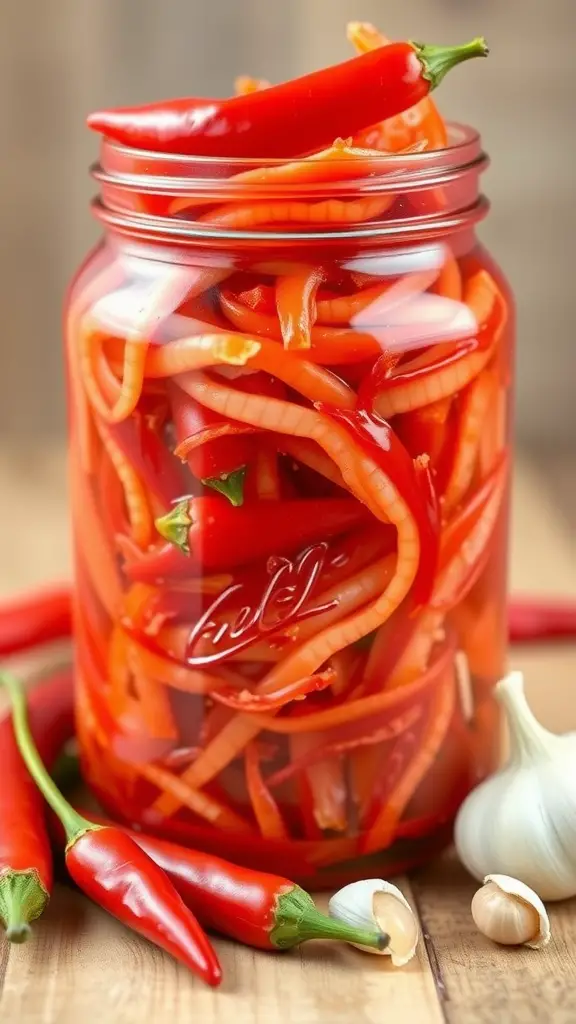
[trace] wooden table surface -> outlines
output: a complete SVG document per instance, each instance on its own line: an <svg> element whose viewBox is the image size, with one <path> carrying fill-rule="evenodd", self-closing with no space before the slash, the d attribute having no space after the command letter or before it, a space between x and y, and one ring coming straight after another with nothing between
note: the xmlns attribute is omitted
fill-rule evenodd
<svg viewBox="0 0 576 1024"><path fill-rule="evenodd" d="M217 939L226 981L218 992L209 991L166 956L119 925L78 894L60 886L28 945L9 949L0 939L0 1021L15 1024L73 1024L105 1021L114 1024L183 1024L193 1020L203 1024L382 1024L529 1024L576 1024L576 901L550 907L553 942L543 951L496 948L475 930L468 908L475 886L450 853L441 861L407 879L395 879L420 915L424 938L417 958L403 970L393 970L387 958L365 955L349 947L318 942L288 954L266 955ZM68 568L62 455L58 452L0 455L0 591L6 593L43 580L66 576ZM518 461L515 486L512 579L515 591L576 595L576 459L557 457ZM560 645L554 648L514 649L511 664L525 671L529 698L537 714L552 730L576 729L576 647ZM42 494L41 519L36 499Z"/></svg>

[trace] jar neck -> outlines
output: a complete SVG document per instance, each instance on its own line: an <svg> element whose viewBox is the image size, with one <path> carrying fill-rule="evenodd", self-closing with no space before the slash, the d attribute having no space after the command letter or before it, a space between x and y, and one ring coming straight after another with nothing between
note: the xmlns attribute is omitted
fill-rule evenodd
<svg viewBox="0 0 576 1024"><path fill-rule="evenodd" d="M296 161L219 160L146 153L128 149L104 139L100 162L92 169L102 191L93 204L94 213L121 245L152 246L181 253L191 249L195 254L224 252L237 258L261 248L281 259L306 258L345 259L388 249L410 248L454 236L452 244L465 247L476 223L484 217L489 205L479 190L480 175L488 164L478 134L466 126L450 125L450 146L442 150L389 154L365 155L339 140L323 161L316 156Z"/></svg>

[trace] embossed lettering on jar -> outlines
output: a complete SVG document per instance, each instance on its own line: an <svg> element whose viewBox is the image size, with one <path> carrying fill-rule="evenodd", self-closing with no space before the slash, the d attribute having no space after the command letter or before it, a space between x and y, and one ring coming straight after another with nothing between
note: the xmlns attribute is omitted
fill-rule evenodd
<svg viewBox="0 0 576 1024"><path fill-rule="evenodd" d="M66 340L71 414L71 457L77 592L77 694L79 733L86 778L107 810L131 823L318 886L333 886L367 875L365 856L378 852L378 874L389 876L427 859L447 842L457 809L472 786L496 766L499 719L491 691L504 669L506 570L513 311L509 288L475 233L489 206L477 189L486 160L475 132L452 125L448 149L370 158L351 181L349 152L330 160L324 179L305 162L221 161L137 153L105 141L95 175L102 191L93 206L106 234L77 276L69 293Z"/></svg>

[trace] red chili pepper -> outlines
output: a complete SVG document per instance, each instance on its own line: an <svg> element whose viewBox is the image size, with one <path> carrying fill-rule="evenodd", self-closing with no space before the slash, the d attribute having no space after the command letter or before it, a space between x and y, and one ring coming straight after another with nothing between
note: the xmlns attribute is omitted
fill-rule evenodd
<svg viewBox="0 0 576 1024"><path fill-rule="evenodd" d="M240 508L234 508L218 497L201 497L181 502L169 513L155 521L158 532L185 555L190 556L201 565L204 571L224 571L241 564L270 556L280 556L302 548L318 540L323 540L344 532L368 518L369 514L361 504L351 499L332 499L290 500L273 504L268 501L253 502ZM146 562L146 555L140 564Z"/></svg>
<svg viewBox="0 0 576 1024"><path fill-rule="evenodd" d="M413 457L425 454L429 455L434 467L445 443L446 433L446 425L453 398L449 397L437 401L408 413L399 416L395 421L395 429L402 442Z"/></svg>
<svg viewBox="0 0 576 1024"><path fill-rule="evenodd" d="M576 639L576 602L566 600L517 598L511 602L508 612L509 634L512 643L558 639Z"/></svg>
<svg viewBox="0 0 576 1024"><path fill-rule="evenodd" d="M44 822L42 800L22 761L14 735L12 721L9 715L0 724L0 867L0 920L6 929L7 938L14 942L24 942L30 935L29 923L42 914L49 900L52 887L52 860L49 841ZM74 730L72 679L70 671L62 671L37 686L30 696L30 728L36 740L41 758L50 766Z"/></svg>
<svg viewBox="0 0 576 1024"><path fill-rule="evenodd" d="M108 430L111 435L140 477L147 490L157 498L166 509L185 492L185 487L182 469L161 439L157 430L152 429L146 421L145 417L136 412L118 424L108 424Z"/></svg>
<svg viewBox="0 0 576 1024"><path fill-rule="evenodd" d="M186 462L193 476L205 485L222 494L234 506L241 506L244 500L243 487L247 468L254 454L249 435L256 433L256 428L224 419L196 402L174 381L168 385L177 443L174 454Z"/></svg>
<svg viewBox="0 0 576 1024"><path fill-rule="evenodd" d="M63 825L66 836L65 861L69 874L83 892L123 923L165 950L192 970L210 985L218 985L221 979L221 969L214 951L191 911L187 908L167 876L139 847L133 840L118 828L96 825L79 815L64 798L45 769L31 735L23 687L14 676L4 675L1 680L8 691L12 703L14 729L21 756L40 791Z"/></svg>
<svg viewBox="0 0 576 1024"><path fill-rule="evenodd" d="M161 839L123 828L124 832L167 874L184 901L205 927L258 949L271 950L289 949L311 939L330 939L358 942L380 950L386 947L389 938L381 932L360 929L327 917L317 910L310 895L289 879L239 866L211 854L181 847ZM112 823L90 811L86 817L105 827Z"/></svg>
<svg viewBox="0 0 576 1024"><path fill-rule="evenodd" d="M438 562L439 542L439 526L436 502L432 497L434 490L426 462L419 461L415 464L389 424L375 415L363 410L347 410L333 408L318 404L319 409L349 431L358 445L366 452L391 480L410 510L418 529L420 544L420 559L418 572L413 587L414 600L419 604L427 601L431 592Z"/></svg>
<svg viewBox="0 0 576 1024"><path fill-rule="evenodd" d="M508 459L504 454L498 464L446 526L442 535L438 567L438 579L442 577L451 565L460 563L461 571L451 573L449 580L442 585L439 593L435 593L431 602L432 607L446 611L456 607L476 582L487 562L491 551L490 541L496 520L501 508L503 494L507 485Z"/></svg>
<svg viewBox="0 0 576 1024"><path fill-rule="evenodd" d="M44 590L0 603L0 656L4 657L15 654L25 649L68 637L71 630L71 591L69 585L52 585Z"/></svg>
<svg viewBox="0 0 576 1024"><path fill-rule="evenodd" d="M125 145L141 149L204 156L241 157L288 157L311 153L332 144L335 138L353 136L364 128L398 114L416 104L441 82L446 73L458 63L488 53L484 39L477 39L456 47L443 47L401 42L378 48L339 64L265 90L224 100L184 98L140 107L98 112L88 116L88 126Z"/></svg>

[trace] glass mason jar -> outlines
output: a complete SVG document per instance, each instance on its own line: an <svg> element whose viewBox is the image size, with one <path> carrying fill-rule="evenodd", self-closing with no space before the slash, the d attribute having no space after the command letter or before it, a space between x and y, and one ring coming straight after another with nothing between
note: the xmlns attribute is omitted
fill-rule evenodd
<svg viewBox="0 0 576 1024"><path fill-rule="evenodd" d="M470 788L495 767L498 754L498 716L491 691L504 669L506 645L506 573L513 310L506 281L474 234L489 206L477 189L486 158L474 131L455 124L447 150L350 160L345 143L330 162L227 162L142 153L105 142L95 175L102 191L93 208L106 233L71 286L67 310L67 349L71 418L71 485L75 545L78 729L85 777L108 812L141 828L321 887L376 873L386 876L424 861L449 841L455 812Z"/></svg>

